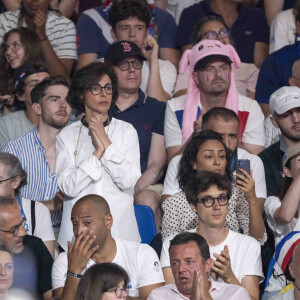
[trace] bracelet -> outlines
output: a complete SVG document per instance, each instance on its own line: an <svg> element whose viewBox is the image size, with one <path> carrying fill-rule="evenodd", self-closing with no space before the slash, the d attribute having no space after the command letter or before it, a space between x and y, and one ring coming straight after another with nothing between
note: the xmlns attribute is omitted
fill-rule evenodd
<svg viewBox="0 0 300 300"><path fill-rule="evenodd" d="M74 273L69 271L67 271L67 275L74 278L82 278L83 275Z"/></svg>

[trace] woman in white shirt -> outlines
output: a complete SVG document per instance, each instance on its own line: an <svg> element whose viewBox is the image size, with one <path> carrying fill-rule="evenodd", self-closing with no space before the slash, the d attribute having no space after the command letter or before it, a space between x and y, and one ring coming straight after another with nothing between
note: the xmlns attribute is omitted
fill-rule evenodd
<svg viewBox="0 0 300 300"><path fill-rule="evenodd" d="M67 241L71 241L73 235L71 219L71 210L76 201L87 194L96 194L104 197L109 204L114 221L112 232L113 236L129 240L140 241L138 229L134 213L133 200L133 188L140 175L140 156L138 136L132 125L126 122L109 117L108 110L118 97L117 88L117 80L111 65L107 63L95 62L76 72L73 78L72 85L68 96L74 108L85 111L85 115L78 121L63 129L57 136L56 153L56 170L59 189L65 194L61 227L58 242L62 248L67 249Z"/></svg>
<svg viewBox="0 0 300 300"><path fill-rule="evenodd" d="M296 231L300 230L299 214L300 212L300 162L300 143L296 143L296 144L288 148L283 158L283 169L285 176L280 197L271 196L267 198L264 207L268 223L273 232L275 240L275 247L284 236L292 231Z"/></svg>

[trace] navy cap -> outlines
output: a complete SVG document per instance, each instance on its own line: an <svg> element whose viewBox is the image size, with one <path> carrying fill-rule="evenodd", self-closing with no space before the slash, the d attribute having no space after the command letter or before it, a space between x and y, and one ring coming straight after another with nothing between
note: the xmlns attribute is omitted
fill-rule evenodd
<svg viewBox="0 0 300 300"><path fill-rule="evenodd" d="M125 59L129 57L137 56L143 60L146 60L142 53L140 49L134 42L128 41L120 41L111 45L107 51L104 60L109 62L114 65L118 64Z"/></svg>
<svg viewBox="0 0 300 300"><path fill-rule="evenodd" d="M30 62L25 62L24 64L16 69L15 69L13 77L14 87L16 89L17 89L20 83L24 82L25 79L29 76L36 73L42 73L44 72L50 74L49 70L45 67L39 64L34 64Z"/></svg>

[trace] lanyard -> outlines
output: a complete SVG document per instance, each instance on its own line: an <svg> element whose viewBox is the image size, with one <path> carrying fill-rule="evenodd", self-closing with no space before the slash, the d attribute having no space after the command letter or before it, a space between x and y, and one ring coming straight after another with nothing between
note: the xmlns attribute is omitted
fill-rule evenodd
<svg viewBox="0 0 300 300"><path fill-rule="evenodd" d="M21 207L21 211L22 217L26 219L26 216L22 206L22 204L21 200L18 196L17 199Z"/></svg>

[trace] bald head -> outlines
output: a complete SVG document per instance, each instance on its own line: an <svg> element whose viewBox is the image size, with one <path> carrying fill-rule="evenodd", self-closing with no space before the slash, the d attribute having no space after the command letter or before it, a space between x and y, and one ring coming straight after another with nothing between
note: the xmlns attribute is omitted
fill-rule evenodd
<svg viewBox="0 0 300 300"><path fill-rule="evenodd" d="M293 63L292 70L292 76L289 80L289 84L292 86L295 86L300 87L300 58Z"/></svg>
<svg viewBox="0 0 300 300"><path fill-rule="evenodd" d="M94 207L96 212L98 212L100 217L103 217L109 214L110 214L110 209L108 204L106 200L102 197L98 195L92 194L88 195L87 195L79 199L76 203L73 208L74 209L80 206L84 206L88 203Z"/></svg>

